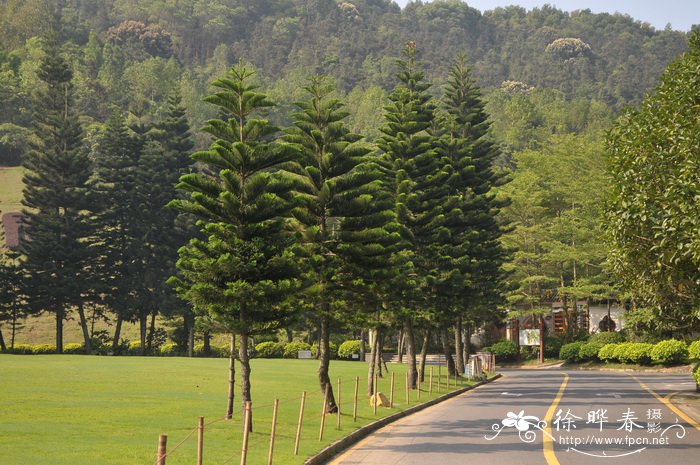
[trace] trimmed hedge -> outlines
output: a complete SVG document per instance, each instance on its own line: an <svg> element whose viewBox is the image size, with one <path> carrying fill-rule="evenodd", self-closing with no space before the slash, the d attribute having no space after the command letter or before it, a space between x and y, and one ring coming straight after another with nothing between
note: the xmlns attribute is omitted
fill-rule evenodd
<svg viewBox="0 0 700 465"><path fill-rule="evenodd" d="M269 341L260 343L255 346L256 356L260 358L282 358L284 354L285 344L272 341Z"/></svg>
<svg viewBox="0 0 700 465"><path fill-rule="evenodd" d="M629 349L632 343L626 342L624 343L618 344L613 353L613 359L619 362L624 363L630 363L628 356Z"/></svg>
<svg viewBox="0 0 700 465"><path fill-rule="evenodd" d="M696 361L700 361L700 340L698 340L691 343L688 349L688 355L690 359Z"/></svg>
<svg viewBox="0 0 700 465"><path fill-rule="evenodd" d="M332 359L336 359L337 358L338 348L337 344L331 341L329 341L330 358ZM318 357L318 345L314 343L311 347L312 355L314 357Z"/></svg>
<svg viewBox="0 0 700 465"><path fill-rule="evenodd" d="M360 354L361 342L360 340L349 340L342 343L339 347L337 353L339 358L344 359L351 359L353 354Z"/></svg>
<svg viewBox="0 0 700 465"><path fill-rule="evenodd" d="M492 352L495 356L497 361L510 361L514 360L517 356L517 347L513 341L505 340L500 340L493 344L489 347L485 347L482 351Z"/></svg>
<svg viewBox="0 0 700 465"><path fill-rule="evenodd" d="M630 343L627 349L626 357L631 363L635 363L643 365L651 364L651 351L654 346L653 344L645 343Z"/></svg>
<svg viewBox="0 0 700 465"><path fill-rule="evenodd" d="M159 355L164 356L174 356L179 354L179 349L177 344L175 343L168 343L161 345L158 350Z"/></svg>
<svg viewBox="0 0 700 465"><path fill-rule="evenodd" d="M602 361L606 362L610 362L615 360L615 353L617 348L619 344L610 343L605 345L599 350L598 354L598 358Z"/></svg>
<svg viewBox="0 0 700 465"><path fill-rule="evenodd" d="M85 349L83 344L77 343L70 343L63 346L63 353L66 354L83 354L85 353Z"/></svg>
<svg viewBox="0 0 700 465"><path fill-rule="evenodd" d="M584 345L584 341L578 341L563 345L561 349L559 354L559 358L571 362L576 362L580 360L579 356L580 348Z"/></svg>
<svg viewBox="0 0 700 465"><path fill-rule="evenodd" d="M589 341L582 344L580 348L578 354L578 359L581 361L593 361L598 360L598 353L601 348L606 344L600 341Z"/></svg>
<svg viewBox="0 0 700 465"><path fill-rule="evenodd" d="M141 355L141 342L139 341L130 341L128 344L127 354L130 355Z"/></svg>
<svg viewBox="0 0 700 465"><path fill-rule="evenodd" d="M700 391L700 364L697 364L693 372L693 378L695 379L697 387L698 387L697 390Z"/></svg>
<svg viewBox="0 0 700 465"><path fill-rule="evenodd" d="M658 343L653 347L650 353L652 361L661 364L671 364L683 362L688 356L688 349L685 342L672 339L668 340L665 340Z"/></svg>
<svg viewBox="0 0 700 465"><path fill-rule="evenodd" d="M597 342L602 343L601 346L607 344L614 344L621 343L625 342L625 337L621 333L612 331L613 332L609 332L605 331L603 332L599 332L591 335L587 342Z"/></svg>
<svg viewBox="0 0 700 465"><path fill-rule="evenodd" d="M26 355L30 355L33 354L33 347L27 344L15 344L13 349L10 351L14 354Z"/></svg>
<svg viewBox="0 0 700 465"><path fill-rule="evenodd" d="M291 358L295 359L298 358L298 352L304 350L311 350L311 346L307 343L301 342L293 342L285 344L283 354L284 358Z"/></svg>
<svg viewBox="0 0 700 465"><path fill-rule="evenodd" d="M47 344L39 344L32 347L32 353L35 354L55 354L56 352L56 347L55 345Z"/></svg>

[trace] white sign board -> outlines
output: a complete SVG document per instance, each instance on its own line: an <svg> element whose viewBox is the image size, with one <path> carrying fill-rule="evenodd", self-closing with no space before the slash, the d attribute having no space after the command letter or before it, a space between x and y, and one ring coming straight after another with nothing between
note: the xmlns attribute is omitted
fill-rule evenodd
<svg viewBox="0 0 700 465"><path fill-rule="evenodd" d="M540 346L540 329L525 329L523 330L519 330L519 342L521 346Z"/></svg>
<svg viewBox="0 0 700 465"><path fill-rule="evenodd" d="M301 350L299 351L298 352L298 359L311 359L312 357L312 352L309 350Z"/></svg>

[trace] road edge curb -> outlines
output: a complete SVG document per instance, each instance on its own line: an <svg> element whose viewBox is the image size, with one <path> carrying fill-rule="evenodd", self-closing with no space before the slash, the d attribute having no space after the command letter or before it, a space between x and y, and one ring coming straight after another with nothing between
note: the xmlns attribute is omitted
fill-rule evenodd
<svg viewBox="0 0 700 465"><path fill-rule="evenodd" d="M496 380L503 376L500 372L485 380L470 386L447 393L437 398L409 408L380 419L362 427L342 438L330 444L313 456L308 458L303 465L321 465L339 453L355 444L377 430L394 422L400 419L457 396L471 390Z"/></svg>

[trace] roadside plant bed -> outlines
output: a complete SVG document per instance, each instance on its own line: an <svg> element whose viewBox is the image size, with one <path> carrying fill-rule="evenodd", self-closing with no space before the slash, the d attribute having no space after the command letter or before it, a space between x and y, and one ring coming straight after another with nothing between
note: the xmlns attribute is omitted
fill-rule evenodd
<svg viewBox="0 0 700 465"><path fill-rule="evenodd" d="M670 367L685 366L692 361L700 362L700 341L695 341L688 346L685 342L673 339L664 340L654 344L638 342L609 342L621 339L611 336L593 335L588 341L578 341L561 346L559 357L568 365L580 364L582 366L612 367L616 365L622 368L646 367L651 366Z"/></svg>

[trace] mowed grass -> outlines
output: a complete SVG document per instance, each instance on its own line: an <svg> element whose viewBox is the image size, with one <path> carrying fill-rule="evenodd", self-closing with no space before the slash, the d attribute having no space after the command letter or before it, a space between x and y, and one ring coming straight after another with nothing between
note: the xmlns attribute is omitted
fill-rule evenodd
<svg viewBox="0 0 700 465"><path fill-rule="evenodd" d="M227 359L70 356L66 355L28 356L0 355L0 391L4 400L0 404L0 464L17 465L81 465L134 465L155 463L158 435L167 433L169 452L196 427L198 416L204 416L206 424L221 419L225 413L227 385ZM337 415L327 415L323 442L318 439L323 399L316 380L317 360L277 360L253 359L252 364L252 385L254 432L250 435L248 464L267 464L273 401L280 399L274 464L299 464L325 446L365 424L406 407L405 390L405 365L390 364L389 368L395 372L395 408L380 408L375 418L367 394L367 363L336 361L331 362L331 377L337 390L337 378L341 379L341 429L337 430ZM233 421L218 421L206 427L204 461L208 464L239 463L242 438L242 411L237 400ZM166 459L169 465L196 463L196 432ZM302 391L308 391L299 456L292 455ZM353 394L356 375L360 379L357 423L352 420ZM437 368L435 367L434 393L429 397L427 378L422 386L421 401L437 397ZM379 391L389 395L390 375L379 380ZM410 405L416 404L416 391L412 391ZM446 392L444 369L441 392ZM237 385L241 381L237 367Z"/></svg>
<svg viewBox="0 0 700 465"><path fill-rule="evenodd" d="M23 207L21 203L23 186L22 180L23 172L23 168L19 167L0 167L0 212L5 213L15 211L20 211Z"/></svg>

